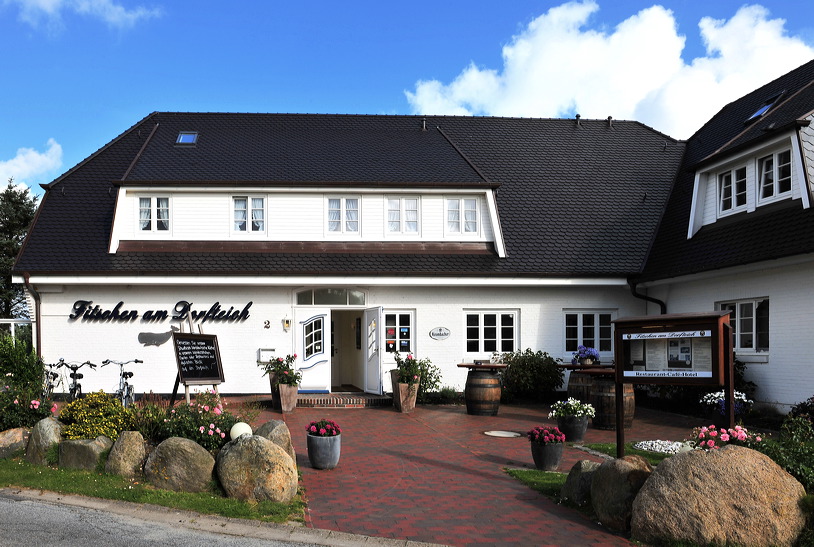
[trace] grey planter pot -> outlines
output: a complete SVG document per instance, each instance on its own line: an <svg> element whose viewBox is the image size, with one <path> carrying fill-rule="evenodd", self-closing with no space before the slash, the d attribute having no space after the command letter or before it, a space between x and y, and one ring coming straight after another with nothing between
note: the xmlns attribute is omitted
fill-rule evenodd
<svg viewBox="0 0 814 547"><path fill-rule="evenodd" d="M326 437L307 435L307 449L309 461L312 467L318 469L332 469L337 466L340 458L341 450L341 435Z"/></svg>

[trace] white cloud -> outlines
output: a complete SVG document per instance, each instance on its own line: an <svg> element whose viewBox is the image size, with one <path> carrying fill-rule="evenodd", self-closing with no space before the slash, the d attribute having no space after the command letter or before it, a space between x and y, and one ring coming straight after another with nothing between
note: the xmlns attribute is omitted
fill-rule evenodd
<svg viewBox="0 0 814 547"><path fill-rule="evenodd" d="M635 119L675 137L687 138L723 106L747 92L812 59L814 50L798 38L786 36L783 19L771 19L768 10L757 5L741 7L730 20L702 19L699 23L700 34L706 46L706 54L688 64L681 58L685 40L678 32L672 12L658 5L639 11L608 32L589 28L589 20L599 11L599 5L591 0L561 4L537 18L503 47L503 69L479 68L472 62L448 85L436 80L416 82L415 92L406 92L412 111L426 114L471 114L512 116L557 117L579 113L585 118Z"/></svg>
<svg viewBox="0 0 814 547"><path fill-rule="evenodd" d="M48 139L47 148L43 153L31 148L21 148L17 150L16 156L8 160L0 160L0 184L6 185L8 180L13 177L16 184L25 186L29 180L40 178L49 173L56 172L62 165L62 146L53 139Z"/></svg>
<svg viewBox="0 0 814 547"><path fill-rule="evenodd" d="M147 8L140 6L133 9L128 9L112 0L4 0L4 4L13 4L18 6L20 10L20 19L36 27L44 20L50 29L58 29L63 27L62 17L63 13L70 12L93 17L101 20L110 27L117 28L130 28L142 20L160 16L163 12L158 8Z"/></svg>

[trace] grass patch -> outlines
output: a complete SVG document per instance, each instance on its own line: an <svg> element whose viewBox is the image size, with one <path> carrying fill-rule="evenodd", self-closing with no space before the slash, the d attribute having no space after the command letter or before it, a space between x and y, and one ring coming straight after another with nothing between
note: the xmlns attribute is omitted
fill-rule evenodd
<svg viewBox="0 0 814 547"><path fill-rule="evenodd" d="M644 458L654 467L670 456L670 454L667 454L633 448L633 443L625 443L625 455L638 455ZM616 443L593 443L584 445L590 449L610 456L616 458Z"/></svg>
<svg viewBox="0 0 814 547"><path fill-rule="evenodd" d="M506 472L511 476L531 488L554 500L559 500L559 495L562 487L567 477L567 473L543 471L534 469L506 469Z"/></svg>
<svg viewBox="0 0 814 547"><path fill-rule="evenodd" d="M144 504L145 503L206 514L276 523L303 522L305 504L299 494L288 504L265 501L253 504L224 497L217 485L213 484L210 492L200 493L175 492L157 489L140 481L132 481L119 476L102 473L62 469L32 465L21 459L0 459L0 487L16 486L99 498Z"/></svg>

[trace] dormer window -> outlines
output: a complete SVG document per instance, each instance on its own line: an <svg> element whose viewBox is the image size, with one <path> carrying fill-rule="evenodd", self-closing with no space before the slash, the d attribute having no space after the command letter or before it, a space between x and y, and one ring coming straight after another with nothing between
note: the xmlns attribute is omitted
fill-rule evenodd
<svg viewBox="0 0 814 547"><path fill-rule="evenodd" d="M180 131L177 137L176 144L181 145L193 145L197 144L198 133L190 131Z"/></svg>
<svg viewBox="0 0 814 547"><path fill-rule="evenodd" d="M791 151L788 149L762 157L758 161L759 201L769 200L790 193L792 188L791 171Z"/></svg>
<svg viewBox="0 0 814 547"><path fill-rule="evenodd" d="M719 214L725 214L734 212L744 209L747 204L747 190L746 167L740 167L735 169L729 170L718 174L718 184Z"/></svg>

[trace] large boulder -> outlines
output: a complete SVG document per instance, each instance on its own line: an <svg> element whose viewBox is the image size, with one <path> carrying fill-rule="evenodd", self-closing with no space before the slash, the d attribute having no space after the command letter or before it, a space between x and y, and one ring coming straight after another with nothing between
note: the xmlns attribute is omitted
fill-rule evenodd
<svg viewBox="0 0 814 547"><path fill-rule="evenodd" d="M19 451L24 451L26 447L30 434L30 430L23 428L15 428L0 432L0 458L9 458Z"/></svg>
<svg viewBox="0 0 814 547"><path fill-rule="evenodd" d="M587 505L591 500L591 489L593 474L601 464L590 460L580 460L572 467L560 492L560 498L563 500L581 507Z"/></svg>
<svg viewBox="0 0 814 547"><path fill-rule="evenodd" d="M59 444L61 437L61 432L63 424L53 417L49 417L41 420L34 426L26 449L25 458L29 463L37 465L47 465L46 455L53 445Z"/></svg>
<svg viewBox="0 0 814 547"><path fill-rule="evenodd" d="M59 446L59 468L74 469L93 471L99 463L103 452L110 450L113 445L113 441L109 438L105 436L99 436L95 439L88 439L66 440L61 442Z"/></svg>
<svg viewBox="0 0 814 547"><path fill-rule="evenodd" d="M605 461L594 471L591 484L591 502L598 519L604 526L617 531L627 531L630 525L633 501L640 489L652 472L652 467L643 457L635 455L629 455L619 459L613 459Z"/></svg>
<svg viewBox="0 0 814 547"><path fill-rule="evenodd" d="M229 497L251 502L267 500L284 503L289 502L297 492L298 477L296 465L286 452L272 441L257 435L243 435L224 446L218 454L217 463L217 474L221 484Z"/></svg>
<svg viewBox="0 0 814 547"><path fill-rule="evenodd" d="M290 431L286 423L282 420L270 420L259 427L254 434L266 438L281 447L291 458L296 463L296 455L291 438Z"/></svg>
<svg viewBox="0 0 814 547"><path fill-rule="evenodd" d="M172 437L159 444L147 459L144 468L145 477L152 484L160 488L174 491L197 492L206 491L213 477L215 459L207 450L197 443L189 439L177 437Z"/></svg>
<svg viewBox="0 0 814 547"><path fill-rule="evenodd" d="M663 539L678 540L705 545L710 544L756 546L792 546L804 526L805 518L797 503L806 492L801 484L764 454L741 446L728 445L721 449L709 451L698 450L676 454L660 463L640 491L634 502L631 526L633 538L646 543L658 543Z"/></svg>
<svg viewBox="0 0 814 547"><path fill-rule="evenodd" d="M140 432L134 431L124 431L120 435L111 450L106 463L105 472L122 476L128 478L132 478L141 474L147 455L144 438Z"/></svg>

